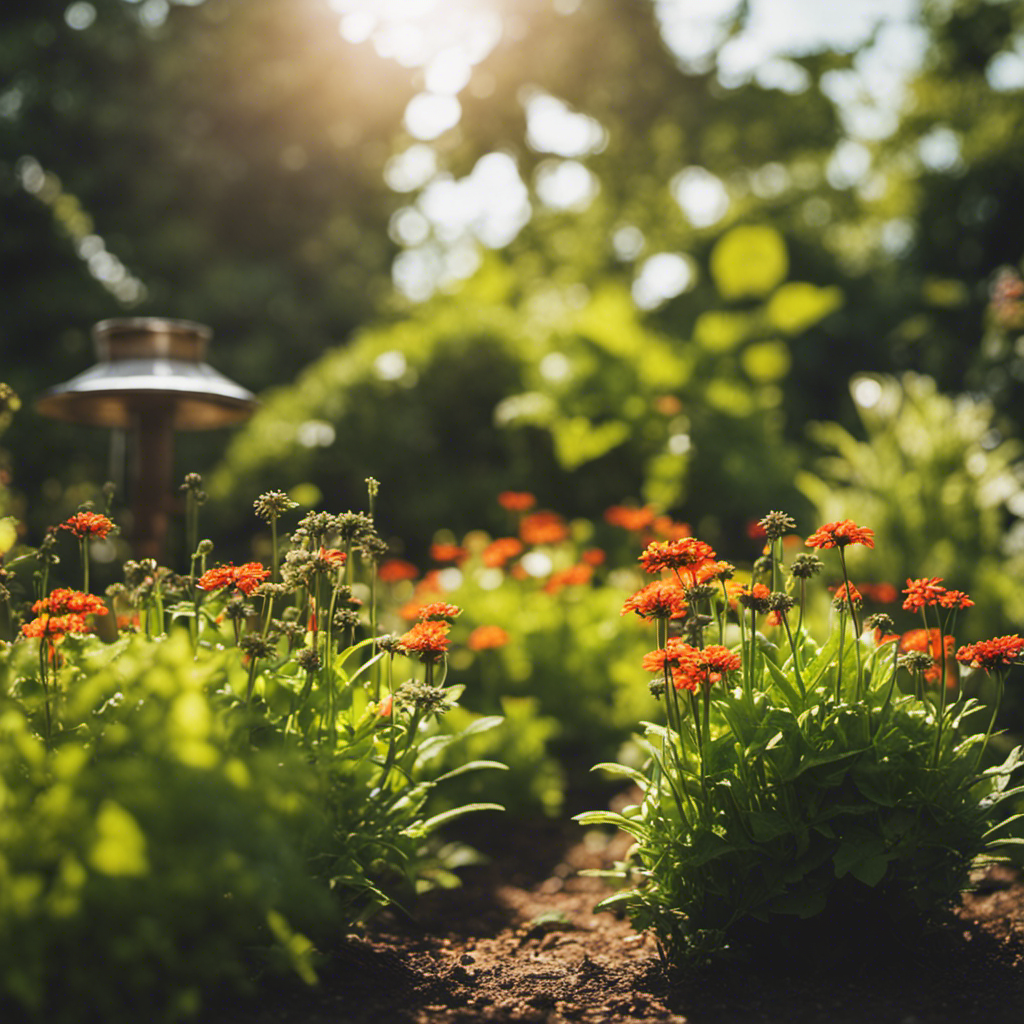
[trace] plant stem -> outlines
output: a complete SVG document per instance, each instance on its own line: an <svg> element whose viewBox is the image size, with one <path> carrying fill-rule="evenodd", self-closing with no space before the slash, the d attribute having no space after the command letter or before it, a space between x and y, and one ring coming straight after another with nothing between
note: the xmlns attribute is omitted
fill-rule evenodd
<svg viewBox="0 0 1024 1024"><path fill-rule="evenodd" d="M80 551L82 563L83 575L83 593L89 593L89 553L88 536L83 536L80 540Z"/></svg>
<svg viewBox="0 0 1024 1024"><path fill-rule="evenodd" d="M781 617L793 656L794 676L801 694L801 698L806 698L806 690L801 676L797 650L792 632L789 625L787 612L783 611Z"/></svg>

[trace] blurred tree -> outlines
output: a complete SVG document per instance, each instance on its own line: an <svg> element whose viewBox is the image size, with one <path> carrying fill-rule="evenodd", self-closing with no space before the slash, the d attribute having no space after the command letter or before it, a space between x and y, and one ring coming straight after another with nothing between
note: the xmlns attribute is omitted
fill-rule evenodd
<svg viewBox="0 0 1024 1024"><path fill-rule="evenodd" d="M191 317L215 326L213 363L254 390L288 381L327 346L345 342L356 325L402 322L410 302L437 287L456 294L486 248L508 271L500 302L509 316L532 322L547 308L585 308L607 290L631 291L641 326L671 341L684 359L716 345L732 352L719 403L751 386L786 416L791 439L809 417L854 418L844 382L857 369L942 368L946 386L959 384L953 354L976 329L982 284L994 265L1014 257L1010 219L992 214L993 189L1000 210L1011 209L1021 160L1014 91L991 88L992 61L1011 59L1021 16L1013 5L971 0L927 4L922 18L933 42L900 131L878 146L874 165L850 174L866 148L847 123L836 83L857 77L861 54L830 52L771 60L740 79L725 73L717 56L748 23L746 3L723 15L707 48L689 56L667 46L662 0L489 0L470 9L438 7L419 23L390 24L387 5L320 0L42 2L0 11L0 179L6 376L29 403L41 387L81 370L93 360L84 331L92 321L127 311ZM79 433L23 415L10 433L24 489L58 497L69 481L101 476L102 437L86 450ZM766 226L782 239L786 275L759 292L728 284L729 262L715 245L731 228ZM208 440L182 447L183 467L206 470L221 446ZM449 116L456 95L455 118L444 131L412 116L421 102ZM957 159L942 167L941 131L948 124L960 142ZM939 132L928 167L908 159Z"/></svg>

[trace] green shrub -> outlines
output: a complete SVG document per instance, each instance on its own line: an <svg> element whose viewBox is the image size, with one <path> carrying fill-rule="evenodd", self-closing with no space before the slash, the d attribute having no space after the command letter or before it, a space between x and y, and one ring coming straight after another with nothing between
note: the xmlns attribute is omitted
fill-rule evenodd
<svg viewBox="0 0 1024 1024"><path fill-rule="evenodd" d="M952 900L968 885L971 866L1003 845L1024 842L1003 804L1024 788L1008 784L1020 774L1024 751L1016 747L1001 765L983 767L995 716L959 688L957 663L929 652L951 650L958 611L971 605L968 597L925 578L910 586L905 608L921 611L936 645L900 654L891 619L860 621L859 596L840 588L828 637L819 646L801 624L793 603L817 565L805 556L793 562L788 588L780 588L781 535L795 523L774 512L762 522L777 527L766 581L737 589L701 580L725 578L710 547L692 539L651 546L644 555L649 571L673 570L667 586L689 605L682 636L668 637L669 608L663 592L636 594L658 626L658 649L643 659L665 704L666 724L643 722L642 763L598 765L638 786L637 802L618 813L589 811L580 822L618 826L636 839L629 858L611 875L640 882L601 904L625 906L637 927L652 929L671 961L692 964L724 950L751 919L777 921L780 915L814 916L826 909L868 908L879 922L902 907L932 908ZM957 660L1005 676L1007 666L1024 658L1024 640L1009 637L957 651ZM812 547L838 548L843 579L847 579L845 547L873 543L871 532L847 520L827 524L807 540ZM738 602L735 624L726 629L723 614L730 598Z"/></svg>

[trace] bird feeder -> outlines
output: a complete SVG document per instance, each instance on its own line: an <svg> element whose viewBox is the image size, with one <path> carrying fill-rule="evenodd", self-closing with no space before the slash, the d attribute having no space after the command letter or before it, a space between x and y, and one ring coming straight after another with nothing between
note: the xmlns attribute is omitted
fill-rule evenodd
<svg viewBox="0 0 1024 1024"><path fill-rule="evenodd" d="M174 432L217 429L247 420L256 406L255 396L203 362L212 333L208 327L190 321L149 317L104 320L93 327L92 336L98 361L93 367L42 394L35 406L45 416L77 424L134 432L136 464L133 501L133 544L138 557L161 558L172 499Z"/></svg>

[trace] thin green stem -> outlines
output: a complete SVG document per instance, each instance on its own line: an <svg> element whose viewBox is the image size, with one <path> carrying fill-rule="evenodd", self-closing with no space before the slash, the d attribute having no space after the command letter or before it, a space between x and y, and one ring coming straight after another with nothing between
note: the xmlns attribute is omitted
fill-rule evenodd
<svg viewBox="0 0 1024 1024"><path fill-rule="evenodd" d="M89 551L88 536L83 536L80 540L80 551L82 564L83 578L83 593L89 593Z"/></svg>
<svg viewBox="0 0 1024 1024"><path fill-rule="evenodd" d="M783 611L781 615L782 622L790 645L793 657L794 676L802 697L806 699L806 690L801 675L797 650L792 632L789 625L787 612Z"/></svg>

